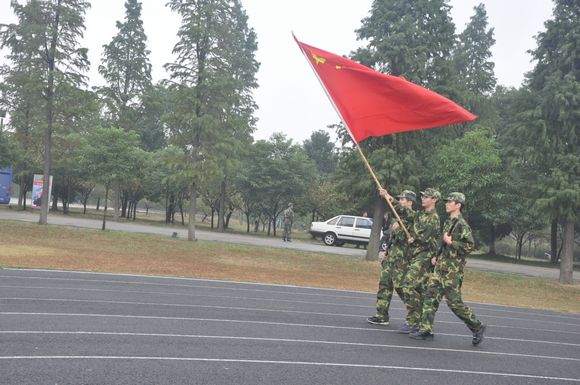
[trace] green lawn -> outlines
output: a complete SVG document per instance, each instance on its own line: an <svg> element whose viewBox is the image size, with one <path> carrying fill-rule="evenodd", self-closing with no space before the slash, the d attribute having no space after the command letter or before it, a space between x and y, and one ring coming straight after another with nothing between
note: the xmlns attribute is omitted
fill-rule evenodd
<svg viewBox="0 0 580 385"><path fill-rule="evenodd" d="M38 268L176 276L311 286L374 292L377 288L379 273L379 263L327 254L201 241L189 242L182 239L160 236L40 225L15 221L0 221L0 267ZM580 312L580 285L562 285L552 280L514 275L467 271L463 286L464 298L469 301L548 309L570 312Z"/></svg>

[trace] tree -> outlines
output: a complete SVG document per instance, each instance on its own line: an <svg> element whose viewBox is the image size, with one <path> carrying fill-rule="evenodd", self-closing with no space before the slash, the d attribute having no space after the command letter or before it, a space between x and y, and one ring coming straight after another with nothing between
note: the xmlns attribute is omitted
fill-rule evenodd
<svg viewBox="0 0 580 385"><path fill-rule="evenodd" d="M480 4L473 8L475 12L463 32L459 34L457 44L453 54L453 60L458 79L457 85L460 90L461 94L457 101L465 108L480 116L475 125L486 125L491 126L488 121L495 116L490 97L496 85L494 70L495 64L491 60L492 54L491 49L495 42L493 28L488 28L488 19L484 4ZM474 123L463 125L467 127L472 127Z"/></svg>
<svg viewBox="0 0 580 385"><path fill-rule="evenodd" d="M337 153L334 145L330 140L330 135L326 132L322 130L319 130L312 133L309 139L306 139L303 143L303 147L309 159L311 159L315 164L320 177L327 178L336 170L338 159Z"/></svg>
<svg viewBox="0 0 580 385"><path fill-rule="evenodd" d="M247 202L259 203L260 208L264 210L268 220L268 235L273 232L276 236L276 224L278 216L287 207L287 203L294 202L304 194L308 181L312 180L315 172L313 163L308 160L306 154L302 148L280 133L274 133L268 141L261 140L255 143L251 151L249 164L240 172L244 175L240 178L240 191L245 194L250 194L255 198L251 199L246 198Z"/></svg>
<svg viewBox="0 0 580 385"><path fill-rule="evenodd" d="M433 88L445 88L452 76L451 55L455 41L455 28L450 15L450 7L445 0L375 0L372 5L370 15L362 20L362 25L356 32L359 40L368 40L368 47L360 49L354 54L353 58L366 65L373 67L381 72L396 76L403 76L409 80L423 86L429 86Z"/></svg>
<svg viewBox="0 0 580 385"><path fill-rule="evenodd" d="M142 102L144 95L151 86L151 65L148 57L150 52L147 48L147 38L145 34L141 17L142 4L137 0L125 0L125 17L124 22L116 21L118 32L109 44L103 46L102 63L99 67L99 72L107 82L106 86L100 87L99 91L105 98L110 113L112 117L112 125L130 130L139 131L139 115L137 110Z"/></svg>
<svg viewBox="0 0 580 385"><path fill-rule="evenodd" d="M105 186L105 206L103 215L102 230L105 230L109 191L112 186L137 175L142 165L147 164L145 152L138 148L139 140L138 134L134 132L116 128L101 128L90 133L86 138L83 144L78 147L78 157L83 169L97 182Z"/></svg>
<svg viewBox="0 0 580 385"><path fill-rule="evenodd" d="M571 284L573 280L573 254L575 233L574 226L580 211L580 142L578 138L580 115L580 50L577 43L580 35L580 2L572 0L555 0L554 17L545 23L546 30L537 36L537 48L531 52L536 62L534 69L527 75L527 83L531 91L539 97L539 103L533 112L539 119L539 129L530 131L522 138L522 146L535 149L533 160L538 164L545 165L549 172L537 174L537 179L543 188L544 195L537 202L540 207L549 212L551 217L562 223L564 237L560 268L560 282Z"/></svg>
<svg viewBox="0 0 580 385"><path fill-rule="evenodd" d="M231 157L235 152L237 142L253 124L252 114L255 107L250 91L256 86L255 77L258 65L253 56L257 48L255 32L247 24L247 18L239 0L229 1L224 0L192 1L170 0L168 6L183 18L178 33L179 42L175 45L176 62L165 65L171 74L173 90L176 96L173 109L166 117L171 143L183 149L187 157L188 170L187 175L190 181L190 209L188 233L188 240L195 240L195 227L194 223L198 185L207 178L219 176L223 179L228 173L223 167L224 157Z"/></svg>
<svg viewBox="0 0 580 385"><path fill-rule="evenodd" d="M502 159L500 149L492 135L489 129L480 128L473 131L468 132L462 137L452 141L445 145L440 147L431 159L431 163L438 165L431 170L431 176L430 185L436 185L444 194L454 191L463 192L467 197L467 212L473 227L479 230L485 230L486 238L489 242L490 254L494 253L495 240L498 234L497 228L507 222L511 217L509 210L510 206L516 194L511 195L505 164Z"/></svg>
<svg viewBox="0 0 580 385"><path fill-rule="evenodd" d="M147 151L156 151L166 147L165 125L163 121L163 116L170 112L170 103L171 99L170 92L163 84L157 84L147 89L144 94L139 113L140 118L138 122L138 131L140 134L141 148Z"/></svg>
<svg viewBox="0 0 580 385"><path fill-rule="evenodd" d="M8 59L28 57L32 63L31 67L36 70L29 73L35 77L33 82L41 87L45 113L43 141L44 159L43 163L44 185L42 199L42 206L39 223L47 224L49 195L49 178L51 171L52 136L54 127L55 109L55 102L67 84L76 86L85 82L82 72L88 68L87 49L79 47L78 41L82 37L84 29L84 17L86 10L90 5L88 1L78 0L54 0L48 1L32 0L23 5L15 1L11 2L11 6L18 19L18 23L5 26L2 31L2 47L7 47L12 51Z"/></svg>
<svg viewBox="0 0 580 385"><path fill-rule="evenodd" d="M19 155L18 144L14 138L9 132L0 131L0 168L11 166L17 163Z"/></svg>
<svg viewBox="0 0 580 385"><path fill-rule="evenodd" d="M487 13L484 4L480 4L474 7L475 14L471 18L464 31L458 37L458 43L454 51L454 57L455 67L458 73L461 83L468 91L477 96L488 95L492 92L496 84L496 80L494 72L495 65L491 60L492 55L491 48L495 43L493 28L487 29L488 23Z"/></svg>

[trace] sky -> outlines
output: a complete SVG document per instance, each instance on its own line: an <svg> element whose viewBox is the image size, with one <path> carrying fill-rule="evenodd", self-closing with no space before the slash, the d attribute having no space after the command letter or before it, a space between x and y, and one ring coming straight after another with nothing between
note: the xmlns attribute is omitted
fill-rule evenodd
<svg viewBox="0 0 580 385"><path fill-rule="evenodd" d="M300 144L316 130L325 130L334 138L334 132L326 127L340 120L307 62L292 38L292 32L304 43L341 55L348 54L365 43L356 39L355 30L361 26L361 20L368 16L373 0L241 0L249 18L248 23L256 32L258 39L256 58L261 64L257 77L259 88L254 91L254 99L258 106L255 139L268 139L274 132L281 132ZM489 26L494 28L496 43L492 50L498 84L514 87L520 86L526 72L532 69L531 56L526 52L536 47L535 36L544 29L544 22L552 16L552 0L450 0L451 13L458 34L462 31L473 14L473 7L484 2L488 15ZM142 16L150 50L153 80L158 81L169 77L162 66L173 60L172 50L177 40L176 33L180 24L180 18L164 6L167 0L142 0L143 6ZM102 52L102 46L109 43L117 31L115 22L124 18L124 0L94 0L86 15L86 30L81 45L89 49L91 68L88 74L90 86L102 85L103 81L97 71ZM0 24L16 22L9 6L11 0L0 0ZM5 55L7 51L0 51L0 55Z"/></svg>

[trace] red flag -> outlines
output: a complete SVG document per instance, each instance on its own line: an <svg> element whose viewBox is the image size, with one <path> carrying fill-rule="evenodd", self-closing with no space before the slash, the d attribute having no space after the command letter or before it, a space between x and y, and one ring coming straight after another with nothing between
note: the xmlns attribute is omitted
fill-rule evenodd
<svg viewBox="0 0 580 385"><path fill-rule="evenodd" d="M294 38L309 61L343 121L347 126L355 142L358 143L370 136L381 136L400 132L425 129L475 120L477 116L464 109L450 100L436 93L408 81L403 78L383 74L348 59L300 42Z"/></svg>

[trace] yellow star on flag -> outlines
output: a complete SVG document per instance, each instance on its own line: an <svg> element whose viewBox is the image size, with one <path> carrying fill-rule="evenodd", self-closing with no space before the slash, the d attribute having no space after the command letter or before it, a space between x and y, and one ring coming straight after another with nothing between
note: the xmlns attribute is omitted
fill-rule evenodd
<svg viewBox="0 0 580 385"><path fill-rule="evenodd" d="M320 64L324 64L326 61L326 59L317 55L313 52L311 52L312 57L314 58L315 62L316 65Z"/></svg>

